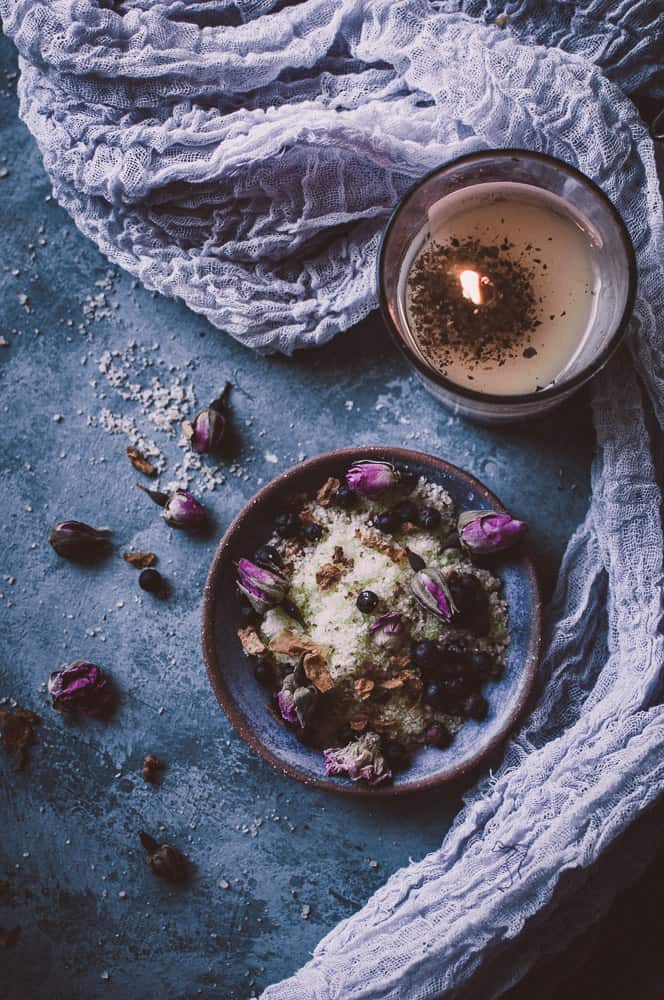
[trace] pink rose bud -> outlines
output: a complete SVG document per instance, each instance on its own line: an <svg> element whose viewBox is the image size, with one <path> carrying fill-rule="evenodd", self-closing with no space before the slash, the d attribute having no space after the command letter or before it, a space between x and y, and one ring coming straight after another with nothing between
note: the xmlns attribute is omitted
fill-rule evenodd
<svg viewBox="0 0 664 1000"><path fill-rule="evenodd" d="M354 492L370 499L375 499L381 496L388 490L396 485L398 481L398 475L395 469L390 463L374 461L365 461L353 464L347 472L345 477L348 488Z"/></svg>
<svg viewBox="0 0 664 1000"><path fill-rule="evenodd" d="M94 664L78 659L61 670L51 673L47 687L52 699L53 706L57 711L74 713L79 712L90 715L101 715L106 712L112 699L112 690L101 668Z"/></svg>
<svg viewBox="0 0 664 1000"><path fill-rule="evenodd" d="M57 523L52 528L48 538L50 544L59 556L74 560L91 560L107 554L111 547L109 539L110 530L105 528L95 528L83 522L71 520Z"/></svg>
<svg viewBox="0 0 664 1000"><path fill-rule="evenodd" d="M490 511L467 511L460 514L458 520L458 533L461 544L470 554L487 555L508 549L521 539L527 531L527 523L512 518L511 515Z"/></svg>
<svg viewBox="0 0 664 1000"><path fill-rule="evenodd" d="M382 752L380 738L376 733L370 732L340 748L329 748L324 751L325 773L329 775L345 774L353 781L365 781L372 786L391 779L393 774L387 765Z"/></svg>
<svg viewBox="0 0 664 1000"><path fill-rule="evenodd" d="M414 596L423 608L445 621L449 622L457 610L447 583L440 571L432 567L426 567L416 571L411 580L411 590Z"/></svg>
<svg viewBox="0 0 664 1000"><path fill-rule="evenodd" d="M229 423L228 418L228 396L232 385L226 382L219 397L212 402L207 409L203 410L197 414L193 421L183 421L183 431L193 450L200 454L205 453L218 454L225 442L227 435Z"/></svg>
<svg viewBox="0 0 664 1000"><path fill-rule="evenodd" d="M387 612L374 620L369 629L370 637L376 645L390 652L395 652L403 646L409 635L408 627L401 614L397 612Z"/></svg>
<svg viewBox="0 0 664 1000"><path fill-rule="evenodd" d="M179 488L170 494L148 489L140 484L137 484L154 502L163 508L163 518L171 527L184 529L192 531L200 531L208 526L208 515L204 506L187 491Z"/></svg>
<svg viewBox="0 0 664 1000"><path fill-rule="evenodd" d="M262 615L283 601L288 589L288 578L276 569L271 570L245 559L240 559L237 566L237 578L238 588L247 598L254 609Z"/></svg>

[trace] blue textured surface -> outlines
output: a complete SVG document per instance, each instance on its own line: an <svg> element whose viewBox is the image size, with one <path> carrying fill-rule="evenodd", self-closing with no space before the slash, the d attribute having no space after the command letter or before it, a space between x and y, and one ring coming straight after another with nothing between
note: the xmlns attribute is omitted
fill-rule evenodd
<svg viewBox="0 0 664 1000"><path fill-rule="evenodd" d="M585 510L592 435L584 397L535 427L495 430L473 427L440 409L407 372L375 317L318 352L288 360L257 358L174 302L153 297L119 272L107 294L111 316L84 323L84 303L109 266L56 205L34 144L16 116L13 49L0 40L0 173L0 216L4 238L0 275L0 331L11 346L0 349L3 428L0 533L1 695L42 714L43 722L28 770L15 774L8 756L0 755L0 878L8 878L11 891L0 898L0 927L22 926L20 942L0 960L0 995L37 1000L241 998L299 966L327 928L352 911L394 870L438 845L459 805L459 791L426 793L403 802L346 800L302 787L274 773L237 737L219 708L205 674L199 643L199 599L214 546L168 530L153 507L130 485L138 478L124 458L125 440L87 422L106 405L136 415L135 405L122 403L100 377L95 363L105 349L124 350L130 340L154 350L155 366L189 371L200 401L211 399L226 376L240 386L233 399L239 436L238 470L211 497L218 536L262 481L306 455L339 446L388 442L438 454L477 475L512 509L531 523L531 543L547 591L566 540ZM119 552L130 547L156 550L174 592L160 604L138 590L136 572L116 558L91 571L60 561L46 543L49 524L65 516L113 526ZM107 667L123 692L114 722L69 725L49 707L44 685L51 669L81 656ZM181 846L197 867L190 889L173 890L150 875L136 837L141 828ZM141 759L151 751L169 763L161 786L153 789L141 780ZM175 442L161 436L171 466L182 457Z"/></svg>

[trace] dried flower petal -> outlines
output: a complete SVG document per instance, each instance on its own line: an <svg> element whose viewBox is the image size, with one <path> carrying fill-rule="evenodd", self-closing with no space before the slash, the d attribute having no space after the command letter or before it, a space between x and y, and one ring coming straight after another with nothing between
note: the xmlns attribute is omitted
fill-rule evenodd
<svg viewBox="0 0 664 1000"><path fill-rule="evenodd" d="M138 471L150 477L155 477L158 472L157 467L150 462L139 450L129 445L126 449L126 453L132 466Z"/></svg>
<svg viewBox="0 0 664 1000"><path fill-rule="evenodd" d="M392 775L381 751L381 739L376 733L370 732L364 734L357 739L340 748L329 748L324 751L325 771L326 775L346 774L352 781L364 780L372 786L391 779Z"/></svg>
<svg viewBox="0 0 664 1000"><path fill-rule="evenodd" d="M21 926L16 926L12 928L8 928L0 927L0 946L8 949L16 945L21 932Z"/></svg>
<svg viewBox="0 0 664 1000"><path fill-rule="evenodd" d="M83 522L71 520L57 523L52 527L48 540L53 548L61 557L73 560L89 560L105 555L110 551L111 545L109 540L110 530L106 528L95 528Z"/></svg>
<svg viewBox="0 0 664 1000"><path fill-rule="evenodd" d="M131 565L138 569L142 569L151 567L155 565L157 561L157 557L155 553L151 552L125 552L123 555L123 559Z"/></svg>
<svg viewBox="0 0 664 1000"><path fill-rule="evenodd" d="M527 523L512 518L510 514L486 511L467 511L460 514L458 520L458 533L461 544L470 554L487 555L503 551L511 547L519 541L527 531Z"/></svg>
<svg viewBox="0 0 664 1000"><path fill-rule="evenodd" d="M247 626L238 630L237 634L244 652L248 656L259 656L266 651L266 647L255 628L252 626Z"/></svg>
<svg viewBox="0 0 664 1000"><path fill-rule="evenodd" d="M375 499L381 496L388 490L396 485L398 481L398 475L394 467L390 463L375 461L355 462L346 473L346 482L350 490L370 499Z"/></svg>
<svg viewBox="0 0 664 1000"><path fill-rule="evenodd" d="M316 501L321 507L326 508L330 506L341 484L339 479L330 476L319 490L316 496Z"/></svg>
<svg viewBox="0 0 664 1000"><path fill-rule="evenodd" d="M36 742L35 726L41 724L41 718L36 714L26 709L17 709L13 711L0 710L0 726L2 730L2 741L4 750L10 754L14 754L16 770L22 770L27 763L30 749Z"/></svg>
<svg viewBox="0 0 664 1000"><path fill-rule="evenodd" d="M207 409L198 413L192 422L186 420L183 424L183 431L193 450L200 454L205 453L218 454L224 445L228 429L228 396L232 387L230 383L226 382L219 397L213 401Z"/></svg>
<svg viewBox="0 0 664 1000"><path fill-rule="evenodd" d="M112 689L102 669L96 665L82 660L77 660L61 670L52 672L48 682L48 691L51 696L53 706L56 710L67 713L81 712L88 715L101 716L106 715L112 703L113 695Z"/></svg>

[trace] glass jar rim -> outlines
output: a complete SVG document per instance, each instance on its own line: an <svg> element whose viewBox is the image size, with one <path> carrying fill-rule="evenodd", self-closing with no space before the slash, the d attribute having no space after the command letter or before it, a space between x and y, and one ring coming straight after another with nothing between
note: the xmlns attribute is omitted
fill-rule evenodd
<svg viewBox="0 0 664 1000"><path fill-rule="evenodd" d="M637 267L634 247L624 220L605 192L591 179L575 167L551 155L514 147L483 150L461 155L427 172L408 189L392 211L383 232L378 249L377 270L380 313L391 335L406 358L423 376L451 394L475 401L506 406L536 401L550 401L579 387L588 381L604 367L621 344L633 311L637 287ZM628 284L625 305L619 322L605 347L579 372L566 381L527 393L503 395L481 391L464 386L449 379L419 357L408 345L392 320L383 281L383 262L390 233L401 212L423 184L453 168L482 159L509 159L515 157L543 162L560 170L585 185L602 204L615 223L620 234L628 271Z"/></svg>

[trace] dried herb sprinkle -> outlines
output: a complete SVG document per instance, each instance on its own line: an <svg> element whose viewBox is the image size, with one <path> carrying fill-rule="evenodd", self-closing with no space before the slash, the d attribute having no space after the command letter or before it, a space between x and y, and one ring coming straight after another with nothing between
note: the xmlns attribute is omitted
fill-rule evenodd
<svg viewBox="0 0 664 1000"><path fill-rule="evenodd" d="M408 276L409 311L418 345L430 362L444 373L451 362L460 358L470 371L480 365L493 364L502 366L508 358L535 356L536 352L528 350L531 336L541 324L540 303L534 291L537 268L542 262L529 256L529 250L540 250L529 245L516 255L514 244L506 237L498 244L486 244L473 237L462 239L452 237L446 242L429 241L415 259ZM480 305L465 296L459 276L465 271L472 271L481 276L485 301Z"/></svg>

